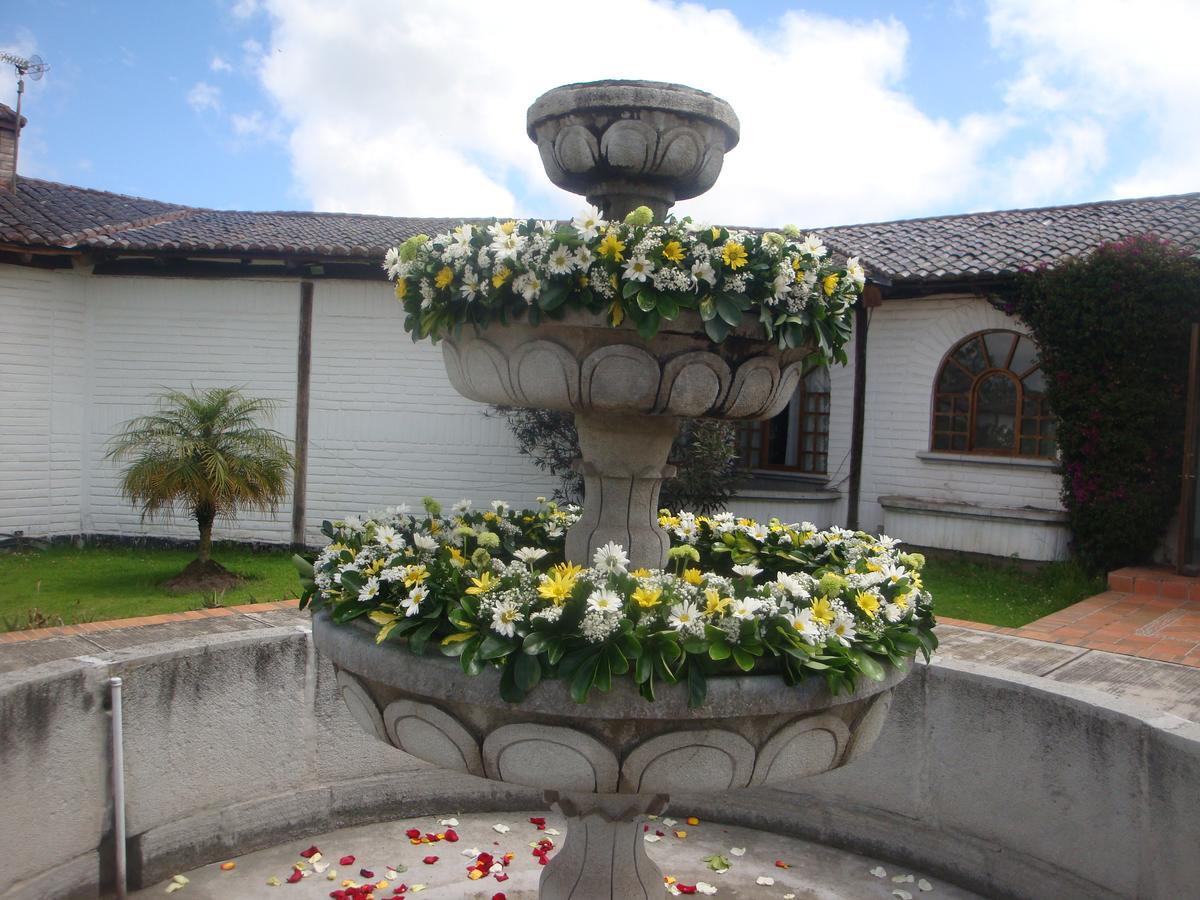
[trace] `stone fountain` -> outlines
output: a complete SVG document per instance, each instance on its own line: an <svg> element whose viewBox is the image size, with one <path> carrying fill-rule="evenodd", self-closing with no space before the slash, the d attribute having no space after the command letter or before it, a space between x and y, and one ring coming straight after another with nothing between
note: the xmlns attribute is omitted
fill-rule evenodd
<svg viewBox="0 0 1200 900"><path fill-rule="evenodd" d="M652 704L639 697L632 681L617 679L611 690L577 706L562 682L544 682L518 706L500 700L496 670L466 679L451 658L426 658L376 647L371 627L356 623L338 627L324 611L314 617L314 644L334 662L344 698L362 726L382 740L435 765L506 782L543 788L546 801L568 817L568 839L542 875L540 895L547 900L659 898L664 892L662 876L645 853L641 820L666 809L672 791L727 791L814 775L846 764L870 748L886 719L892 689L905 675L889 667L886 678L835 697L817 680L784 689L777 674L711 676L705 705L689 709L685 687L666 688ZM662 567L670 543L657 521L658 495L681 418L763 419L780 412L799 383L809 347L781 350L749 321L718 345L709 341L696 314L685 311L647 342L631 326L611 327L603 317L577 313L535 326L522 322L447 338L443 344L447 373L458 392L480 402L573 411L579 434L585 487L584 514L567 535L567 558L587 566L595 548L613 540L627 548L634 566ZM738 136L738 118L724 100L684 86L636 81L610 81L560 87L540 97L528 111L528 128L553 183L584 195L612 218L645 204L660 218L673 203L711 188Z"/></svg>

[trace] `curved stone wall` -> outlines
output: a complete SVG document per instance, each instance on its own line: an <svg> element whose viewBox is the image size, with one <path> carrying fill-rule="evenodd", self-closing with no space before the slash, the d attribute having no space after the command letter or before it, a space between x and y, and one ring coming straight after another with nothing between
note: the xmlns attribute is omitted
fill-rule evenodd
<svg viewBox="0 0 1200 900"><path fill-rule="evenodd" d="M119 675L125 680L128 852L133 887L219 858L347 825L422 814L539 807L538 792L435 770L366 736L339 699L333 670L314 654L307 630L288 627L174 642L48 664L0 676L0 855L6 862L0 898L95 897L111 871L108 676ZM923 868L992 897L1187 897L1200 877L1200 726L1087 691L993 669L945 662L920 668L897 690L890 717L873 752L844 769L788 786L674 800L678 811L815 839Z"/></svg>

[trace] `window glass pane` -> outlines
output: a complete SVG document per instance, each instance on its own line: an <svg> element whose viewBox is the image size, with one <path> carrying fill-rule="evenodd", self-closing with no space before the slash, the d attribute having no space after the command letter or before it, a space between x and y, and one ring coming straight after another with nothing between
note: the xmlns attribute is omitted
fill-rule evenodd
<svg viewBox="0 0 1200 900"><path fill-rule="evenodd" d="M1017 347L1010 368L1019 375L1025 372L1038 361L1038 355L1037 348L1033 341L1022 335L1018 341Z"/></svg>
<svg viewBox="0 0 1200 900"><path fill-rule="evenodd" d="M1005 368L1015 335L1009 332L994 332L984 335L984 339L992 368Z"/></svg>
<svg viewBox="0 0 1200 900"><path fill-rule="evenodd" d="M950 435L942 433L938 433L934 435L933 446L934 449L944 450L950 448Z"/></svg>
<svg viewBox="0 0 1200 900"><path fill-rule="evenodd" d="M951 449L958 450L966 450L966 435L954 435L952 438Z"/></svg>
<svg viewBox="0 0 1200 900"><path fill-rule="evenodd" d="M937 388L937 392L943 394L950 394L965 393L969 391L972 383L972 378L958 366L948 360L943 369Z"/></svg>
<svg viewBox="0 0 1200 900"><path fill-rule="evenodd" d="M1017 399L1017 384L1005 375L995 374L984 379L977 385L974 442L975 449L1010 450L1015 448L1015 426Z"/></svg>
<svg viewBox="0 0 1200 900"><path fill-rule="evenodd" d="M964 366L971 373L978 374L986 368L981 339L977 338L970 341L954 353L954 358Z"/></svg>
<svg viewBox="0 0 1200 900"><path fill-rule="evenodd" d="M1026 455L1030 456L1037 455L1037 447L1038 443L1036 439L1027 439L1023 438L1020 443L1020 455Z"/></svg>
<svg viewBox="0 0 1200 900"><path fill-rule="evenodd" d="M768 454L767 461L768 465L781 466L787 464L786 454L788 442L787 438L789 414L790 410L785 410L771 419L768 424Z"/></svg>
<svg viewBox="0 0 1200 900"><path fill-rule="evenodd" d="M1022 382L1026 393L1031 393L1040 394L1044 392L1045 386L1045 380L1042 370L1039 368L1028 375Z"/></svg>

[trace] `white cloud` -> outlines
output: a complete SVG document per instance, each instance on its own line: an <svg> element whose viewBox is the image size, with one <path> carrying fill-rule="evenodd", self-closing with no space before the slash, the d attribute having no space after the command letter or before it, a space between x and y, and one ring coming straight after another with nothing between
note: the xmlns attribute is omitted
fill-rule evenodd
<svg viewBox="0 0 1200 900"><path fill-rule="evenodd" d="M217 73L228 73L233 71L232 65L219 55L213 57L210 63L210 70Z"/></svg>
<svg viewBox="0 0 1200 900"><path fill-rule="evenodd" d="M1010 89L1011 110L1044 128L1049 136L1043 156L1047 171L1055 169L1055 150L1072 140L1062 133L1064 121L1089 119L1088 136L1077 134L1080 165L1096 166L1098 129L1102 129L1109 144L1134 134L1139 156L1132 164L1125 162L1125 171L1108 172L1103 195L1131 196L1200 190L1200 70L1196 62L1195 40L1200 31L1200 2L1186 0L990 0L989 25L996 45L1018 59L1020 74Z"/></svg>
<svg viewBox="0 0 1200 900"><path fill-rule="evenodd" d="M220 88L201 81L193 85L186 95L187 102L196 113L203 113L209 111L216 111L220 109Z"/></svg>
<svg viewBox="0 0 1200 900"><path fill-rule="evenodd" d="M260 0L235 0L230 9L231 13L238 19L247 19L258 13L262 7Z"/></svg>
<svg viewBox="0 0 1200 900"><path fill-rule="evenodd" d="M1009 203L1019 206L1029 206L1042 202L1048 197L1062 196L1078 189L1089 182L1107 161L1107 137L1103 128L1091 121L1061 123L1052 139L1047 143L1032 149L1014 161L1008 169L1008 184L1004 194Z"/></svg>
<svg viewBox="0 0 1200 900"><path fill-rule="evenodd" d="M268 0L273 52L262 58L262 81L290 124L293 171L299 188L317 208L382 212L402 215L565 214L584 202L551 186L524 128L526 107L542 92L559 84L610 77L634 77L676 81L711 91L731 102L742 121L742 136L714 190L677 209L728 222L817 224L877 218L945 208L977 179L983 151L998 138L998 123L982 115L951 121L929 117L895 87L903 73L908 34L897 21L855 22L791 11L768 30L748 30L731 12L660 0L615 0L583 30L558 2L528 0L514 16L512 5L453 0L416 0L400 5L380 0L359 0L332 8L319 0Z"/></svg>

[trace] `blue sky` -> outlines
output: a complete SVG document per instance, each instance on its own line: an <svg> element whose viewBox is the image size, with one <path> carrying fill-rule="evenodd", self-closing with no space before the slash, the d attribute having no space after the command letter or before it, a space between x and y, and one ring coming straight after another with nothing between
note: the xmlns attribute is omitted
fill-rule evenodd
<svg viewBox="0 0 1200 900"><path fill-rule="evenodd" d="M815 225L1200 190L1200 68L1187 38L1200 32L1200 4L1175 0L931 0L927 2L764 2L684 4L645 0L615 0L606 6L615 22L578 24L592 5L534 0L502 6L475 0L363 0L334 4L313 0L196 0L188 3L9 0L0 13L0 47L43 56L52 69L25 94L22 172L26 175L202 206L257 209L331 209L404 215L565 214L581 203L548 185L523 127L523 110L541 90L569 81L622 76L680 80L729 98L743 119L743 138L714 191L679 210L724 221ZM15 80L9 68L0 82L0 100L13 105Z"/></svg>

